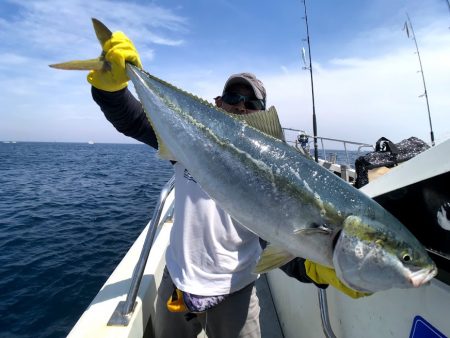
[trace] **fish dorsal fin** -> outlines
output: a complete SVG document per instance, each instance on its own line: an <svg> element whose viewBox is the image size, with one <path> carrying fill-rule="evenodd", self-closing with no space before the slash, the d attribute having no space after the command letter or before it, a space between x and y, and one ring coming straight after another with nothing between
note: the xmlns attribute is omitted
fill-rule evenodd
<svg viewBox="0 0 450 338"><path fill-rule="evenodd" d="M256 111L248 114L235 114L229 113L234 117L240 120L244 121L249 125L268 135L284 141L284 136L277 112L274 106L272 106L267 110Z"/></svg>
<svg viewBox="0 0 450 338"><path fill-rule="evenodd" d="M292 255L292 254L284 250L269 244L262 253L259 261L255 268L255 273L264 273L284 265L296 257Z"/></svg>

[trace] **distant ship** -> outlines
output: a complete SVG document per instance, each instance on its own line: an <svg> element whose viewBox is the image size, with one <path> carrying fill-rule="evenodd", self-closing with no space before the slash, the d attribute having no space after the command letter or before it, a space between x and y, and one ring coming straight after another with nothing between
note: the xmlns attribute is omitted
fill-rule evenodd
<svg viewBox="0 0 450 338"><path fill-rule="evenodd" d="M88 140L88 144L94 144L94 141L90 140L89 142Z"/></svg>

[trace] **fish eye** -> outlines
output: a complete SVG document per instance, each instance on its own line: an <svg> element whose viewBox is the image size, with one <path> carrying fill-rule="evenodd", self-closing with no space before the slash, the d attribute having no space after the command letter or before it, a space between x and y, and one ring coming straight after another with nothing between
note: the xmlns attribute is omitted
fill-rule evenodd
<svg viewBox="0 0 450 338"><path fill-rule="evenodd" d="M411 255L407 252L403 252L405 253L402 253L401 258L403 262L410 262L412 259Z"/></svg>

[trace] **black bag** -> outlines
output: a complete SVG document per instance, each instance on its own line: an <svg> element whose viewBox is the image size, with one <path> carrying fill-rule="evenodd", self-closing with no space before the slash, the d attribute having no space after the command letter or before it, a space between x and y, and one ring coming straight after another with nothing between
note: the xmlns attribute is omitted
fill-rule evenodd
<svg viewBox="0 0 450 338"><path fill-rule="evenodd" d="M359 188L369 183L368 172L369 170L381 167L391 168L414 157L430 147L423 141L415 137L411 137L395 144L383 136L376 143L375 151L359 157L355 160L355 166L356 174L355 187Z"/></svg>

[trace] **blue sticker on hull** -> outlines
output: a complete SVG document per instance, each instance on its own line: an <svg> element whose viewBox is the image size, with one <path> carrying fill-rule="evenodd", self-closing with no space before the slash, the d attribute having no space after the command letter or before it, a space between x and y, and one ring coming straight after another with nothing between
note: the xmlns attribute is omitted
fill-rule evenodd
<svg viewBox="0 0 450 338"><path fill-rule="evenodd" d="M410 338L448 338L446 335L442 334L439 330L434 327L423 318L420 316L416 316L414 319L413 324L411 329Z"/></svg>

